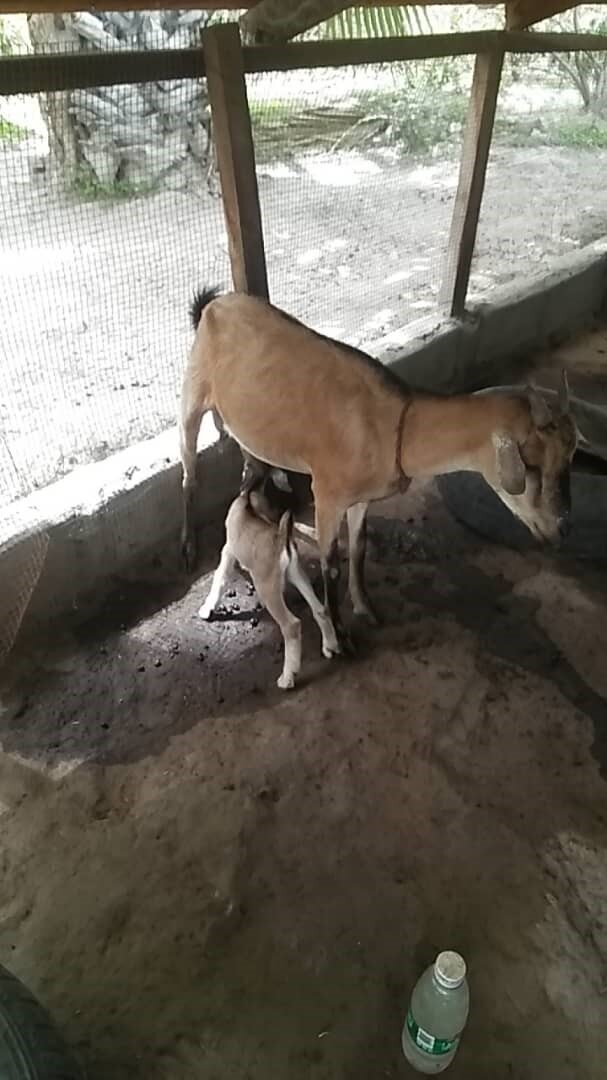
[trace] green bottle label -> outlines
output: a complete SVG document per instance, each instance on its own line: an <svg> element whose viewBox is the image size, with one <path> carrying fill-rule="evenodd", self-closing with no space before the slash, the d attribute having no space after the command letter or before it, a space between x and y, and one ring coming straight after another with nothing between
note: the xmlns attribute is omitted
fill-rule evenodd
<svg viewBox="0 0 607 1080"><path fill-rule="evenodd" d="M428 1054L434 1056L440 1056L449 1053L457 1047L459 1040L459 1035L452 1039L438 1039L418 1026L410 1009L406 1019L406 1026L409 1034L416 1047Z"/></svg>

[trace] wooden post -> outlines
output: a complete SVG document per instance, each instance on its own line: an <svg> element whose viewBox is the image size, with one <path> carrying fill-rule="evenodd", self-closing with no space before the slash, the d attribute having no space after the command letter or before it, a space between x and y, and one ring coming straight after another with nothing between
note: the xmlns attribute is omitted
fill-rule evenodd
<svg viewBox="0 0 607 1080"><path fill-rule="evenodd" d="M439 298L440 305L448 309L452 316L461 317L464 311L491 141L504 54L502 49L480 54L476 58L463 143L458 185L453 212L447 252L446 267Z"/></svg>
<svg viewBox="0 0 607 1080"><path fill-rule="evenodd" d="M229 246L233 283L236 290L268 298L268 284L253 142L239 30L236 22L207 28L202 36L208 91L212 117L212 128L221 182L223 205Z"/></svg>

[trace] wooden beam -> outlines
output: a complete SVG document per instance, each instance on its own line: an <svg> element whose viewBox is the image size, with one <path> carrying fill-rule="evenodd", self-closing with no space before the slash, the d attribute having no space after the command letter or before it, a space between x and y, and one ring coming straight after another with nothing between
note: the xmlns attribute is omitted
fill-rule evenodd
<svg viewBox="0 0 607 1080"><path fill-rule="evenodd" d="M0 95L27 94L166 80L204 77L205 73L202 51L199 47L186 49L147 51L142 50L118 50L110 52L80 52L57 54L32 54L0 57Z"/></svg>
<svg viewBox="0 0 607 1080"><path fill-rule="evenodd" d="M321 41L305 41L253 46L243 47L245 69L248 73L329 67L353 66L476 54L481 51L500 50L503 31L476 31L467 33L451 33L382 38L368 38Z"/></svg>
<svg viewBox="0 0 607 1080"><path fill-rule="evenodd" d="M249 73L335 67L394 62L407 60L505 51L520 53L538 52L607 51L607 34L530 33L522 31L487 31L458 34L431 35L384 39L364 39L324 42L299 42L276 45L243 47L242 53L245 72ZM0 58L0 95L35 93L161 80L204 77L205 69L201 49L187 49L129 50L18 55Z"/></svg>
<svg viewBox="0 0 607 1080"><path fill-rule="evenodd" d="M182 0L177 6L184 10L227 10L237 12L255 7L259 0L206 0L202 3L198 0ZM92 5L83 3L83 0L29 0L36 5L30 9L36 13L52 13L61 14L88 10ZM164 0L109 0L103 4L103 11L167 10L174 6ZM23 12L24 0L0 0L0 16L4 14L19 14ZM393 5L393 0L365 0L361 4L353 5L362 7L389 6ZM461 2L458 0L417 0L423 6L436 3L446 6ZM492 6L490 0L486 0L488 6Z"/></svg>
<svg viewBox="0 0 607 1080"><path fill-rule="evenodd" d="M229 247L233 282L236 290L268 298L268 287L264 243L255 162L254 148L248 103L242 49L238 27L234 22L209 28L202 35L208 90L211 108L214 139L222 189L222 197Z"/></svg>
<svg viewBox="0 0 607 1080"><path fill-rule="evenodd" d="M22 94L173 79L200 78L206 73L200 48L179 49L94 51L0 56L0 94ZM464 34L443 34L396 38L363 39L323 42L300 42L262 46L244 46L242 52L245 73L251 73L348 66L470 54L501 48L504 36L520 39L539 38L543 35L517 34L505 35L497 30ZM226 24L235 28L237 23Z"/></svg>
<svg viewBox="0 0 607 1080"><path fill-rule="evenodd" d="M453 212L447 251L446 266L439 299L440 304L448 309L452 316L460 318L464 311L484 186L503 62L503 51L486 54L479 54L476 59L463 141L458 185Z"/></svg>
<svg viewBox="0 0 607 1080"><path fill-rule="evenodd" d="M566 32L529 32L524 31L505 31L503 35L504 48L508 52L521 53L542 52L546 53L582 51L607 51L607 34Z"/></svg>
<svg viewBox="0 0 607 1080"><path fill-rule="evenodd" d="M518 30L524 29L535 23L570 9L578 5L570 0L506 0L505 4L506 24L507 29Z"/></svg>
<svg viewBox="0 0 607 1080"><path fill-rule="evenodd" d="M59 15L87 10L100 10L82 0L29 0L32 5L28 13L54 13ZM215 10L233 10L235 13L254 6L259 0L215 0L200 4L200 0L184 0L177 5L180 9ZM172 5L164 0L110 0L107 4L104 0L102 11L169 10ZM0 0L0 16L4 14L23 14L24 0Z"/></svg>

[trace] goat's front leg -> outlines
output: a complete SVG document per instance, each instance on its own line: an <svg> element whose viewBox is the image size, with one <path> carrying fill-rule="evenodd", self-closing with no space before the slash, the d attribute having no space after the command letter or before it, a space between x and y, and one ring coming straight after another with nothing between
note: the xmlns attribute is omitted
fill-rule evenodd
<svg viewBox="0 0 607 1080"><path fill-rule="evenodd" d="M347 515L349 546L349 573L348 586L353 608L355 614L365 616L374 625L378 625L379 620L370 603L366 591L364 579L364 569L366 549L367 521L368 503L358 503L348 509Z"/></svg>
<svg viewBox="0 0 607 1080"><path fill-rule="evenodd" d="M199 617L205 620L209 620L219 601L224 586L227 579L233 570L236 561L229 548L226 542L222 551L219 564L215 572L210 590L206 600L200 608L198 613Z"/></svg>
<svg viewBox="0 0 607 1080"><path fill-rule="evenodd" d="M339 529L345 510L336 508L334 501L329 498L324 498L315 488L315 523L320 553L321 568L324 591L324 609L334 628L341 652L354 652L353 645L349 636L343 628L339 608L339 593L340 571L338 540Z"/></svg>

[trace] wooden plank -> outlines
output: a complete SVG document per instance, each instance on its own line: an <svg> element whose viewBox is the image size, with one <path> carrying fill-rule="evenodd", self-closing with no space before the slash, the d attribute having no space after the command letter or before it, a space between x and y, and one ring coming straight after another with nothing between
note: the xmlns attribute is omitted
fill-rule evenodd
<svg viewBox="0 0 607 1080"><path fill-rule="evenodd" d="M260 0L207 0L203 3L198 0L182 0L176 7L185 10L231 10L238 11L253 8ZM171 10L172 5L164 0L109 0L103 4L103 11ZM82 0L35 0L35 13L55 13L59 14L84 11ZM0 14L18 14L23 12L23 0L0 0ZM394 0L365 0L356 6L369 7L382 6L392 6ZM438 4L447 6L461 2L459 0L416 0L422 6ZM479 6L492 6L491 0L487 0Z"/></svg>
<svg viewBox="0 0 607 1080"><path fill-rule="evenodd" d="M243 49L245 69L247 73L364 65L475 54L481 51L500 50L503 31L477 31L468 33L419 35L404 37L337 40L325 42L317 41L295 42L271 45L248 46Z"/></svg>
<svg viewBox="0 0 607 1080"><path fill-rule="evenodd" d="M506 51L517 53L546 52L607 51L607 34L590 33L505 31L504 36L504 47Z"/></svg>
<svg viewBox="0 0 607 1080"><path fill-rule="evenodd" d="M248 73L336 67L395 62L417 59L507 51L521 53L538 52L607 51L607 35L591 34L541 33L488 31L457 34L440 34L398 38L321 42L299 42L277 45L243 47L244 70ZM180 78L198 78L204 75L204 61L198 48L161 50L128 50L112 52L79 52L59 54L0 57L0 94L32 93Z"/></svg>
<svg viewBox="0 0 607 1080"><path fill-rule="evenodd" d="M495 53L479 54L476 59L463 143L458 186L453 212L447 252L446 266L439 299L440 304L448 309L453 317L463 316L482 199L503 61L503 53Z"/></svg>
<svg viewBox="0 0 607 1080"><path fill-rule="evenodd" d="M506 29L519 30L524 29L533 24L553 16L578 5L570 0L505 0Z"/></svg>
<svg viewBox="0 0 607 1080"><path fill-rule="evenodd" d="M232 10L237 11L255 6L260 0L211 0L202 4L197 0L184 0L174 7L181 9L224 10ZM104 0L102 11L170 10L172 5L164 0L110 0L107 4ZM35 0L35 6L31 9L37 13L54 13L59 14L79 12L88 9L88 5L83 4L83 0ZM18 14L23 12L24 4L23 0L0 0L0 15L7 14Z"/></svg>
<svg viewBox="0 0 607 1080"><path fill-rule="evenodd" d="M32 54L0 57L0 94L32 93L132 83L174 78L197 78L204 74L204 64L200 50L196 48L155 50L127 50L103 53L90 51L46 55ZM468 34L430 35L406 38L370 39L327 42L301 42L277 45L245 47L242 51L245 71L249 73L381 63L413 59L469 54L499 46L501 32L479 32Z"/></svg>
<svg viewBox="0 0 607 1080"><path fill-rule="evenodd" d="M131 50L108 52L79 52L59 54L32 54L0 58L0 95L25 94L124 84L132 84L173 79L199 78L205 75L203 54L200 48L149 51Z"/></svg>
<svg viewBox="0 0 607 1080"><path fill-rule="evenodd" d="M255 157L243 62L243 52L236 23L212 27L204 31L202 36L214 138L222 189L222 195L233 279L235 289L268 298L268 287L261 214L255 164Z"/></svg>

